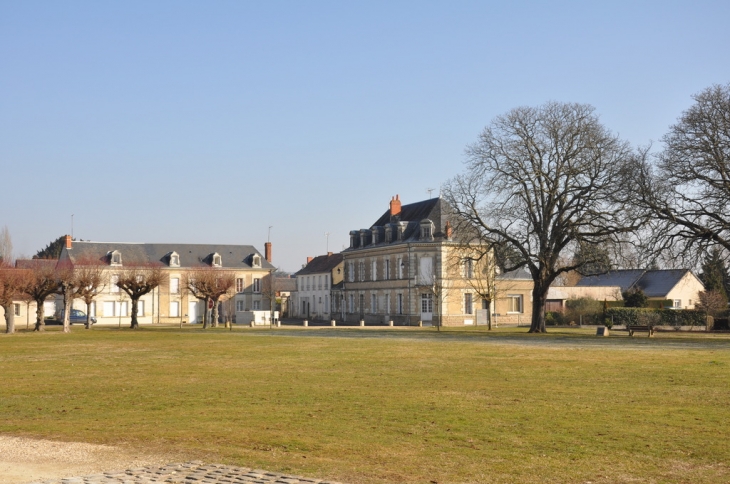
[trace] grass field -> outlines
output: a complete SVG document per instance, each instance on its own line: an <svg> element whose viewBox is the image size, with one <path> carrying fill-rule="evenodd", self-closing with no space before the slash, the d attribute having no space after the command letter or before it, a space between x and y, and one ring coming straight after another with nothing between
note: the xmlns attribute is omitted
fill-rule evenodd
<svg viewBox="0 0 730 484"><path fill-rule="evenodd" d="M148 328L136 331L100 328L63 335L54 328L43 334L23 333L0 337L0 430L3 434L132 446L148 451L170 452L185 458L247 466L354 483L394 482L647 483L675 482L706 483L730 482L730 337L660 333L656 338L617 336L598 338L586 330L556 330L546 335L527 335L524 329L477 330L389 329L337 329L219 330Z"/></svg>

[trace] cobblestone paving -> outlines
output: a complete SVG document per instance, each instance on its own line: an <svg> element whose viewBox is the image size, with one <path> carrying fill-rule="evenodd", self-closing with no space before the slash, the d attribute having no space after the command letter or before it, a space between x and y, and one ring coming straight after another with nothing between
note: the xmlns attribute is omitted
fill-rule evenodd
<svg viewBox="0 0 730 484"><path fill-rule="evenodd" d="M305 478L240 467L221 465L210 465L199 462L190 462L181 464L170 464L160 467L152 466L121 471L105 472L101 474L39 481L32 484L137 484L160 483L187 484L329 484L338 484L331 481Z"/></svg>

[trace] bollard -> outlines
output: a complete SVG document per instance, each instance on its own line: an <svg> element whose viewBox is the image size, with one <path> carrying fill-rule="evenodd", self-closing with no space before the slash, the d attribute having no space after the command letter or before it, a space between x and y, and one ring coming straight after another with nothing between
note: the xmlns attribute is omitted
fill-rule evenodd
<svg viewBox="0 0 730 484"><path fill-rule="evenodd" d="M420 319L418 322L418 327L422 327L423 325L423 323Z"/></svg>
<svg viewBox="0 0 730 484"><path fill-rule="evenodd" d="M308 326L308 320L305 319L303 322L303 326L306 327Z"/></svg>
<svg viewBox="0 0 730 484"><path fill-rule="evenodd" d="M365 326L365 321L361 319L360 322L360 326L363 327Z"/></svg>
<svg viewBox="0 0 730 484"><path fill-rule="evenodd" d="M255 322L253 319L250 323L250 327L254 328L253 327L255 326Z"/></svg>
<svg viewBox="0 0 730 484"><path fill-rule="evenodd" d="M393 325L394 327L394 324L392 320L391 319L388 323L388 326L392 327Z"/></svg>
<svg viewBox="0 0 730 484"><path fill-rule="evenodd" d="M332 327L335 327L336 326L336 322L333 318L330 323Z"/></svg>
<svg viewBox="0 0 730 484"><path fill-rule="evenodd" d="M276 327L280 327L281 326L281 322L278 320L277 319L276 326Z"/></svg>

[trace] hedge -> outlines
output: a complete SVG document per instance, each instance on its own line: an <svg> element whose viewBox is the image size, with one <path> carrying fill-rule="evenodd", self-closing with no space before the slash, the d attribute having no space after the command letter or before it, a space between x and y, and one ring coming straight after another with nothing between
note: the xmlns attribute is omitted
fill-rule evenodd
<svg viewBox="0 0 730 484"><path fill-rule="evenodd" d="M622 325L645 325L651 323L656 326L704 326L706 323L706 313L694 310L668 309L632 308L607 308L606 317L613 320L613 324Z"/></svg>

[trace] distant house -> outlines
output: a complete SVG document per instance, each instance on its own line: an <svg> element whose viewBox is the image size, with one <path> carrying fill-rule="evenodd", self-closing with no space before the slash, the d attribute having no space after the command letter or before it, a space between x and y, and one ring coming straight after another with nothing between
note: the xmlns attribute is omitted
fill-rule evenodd
<svg viewBox="0 0 730 484"><path fill-rule="evenodd" d="M295 274L296 280L296 290L292 295L292 302L291 313L294 317L330 320L336 311L337 297L333 301L332 294L333 286L337 286L342 280L344 274L343 255L330 252L326 255L308 258L305 266Z"/></svg>
<svg viewBox="0 0 730 484"><path fill-rule="evenodd" d="M694 309L699 297L698 293L705 290L704 286L697 276L689 269L673 269L669 270L619 270L611 271L605 274L584 277L574 286L564 286L556 289L568 299L587 297L598 300L617 301L622 300L622 293L629 290L641 290L654 305L667 306L678 309Z"/></svg>

